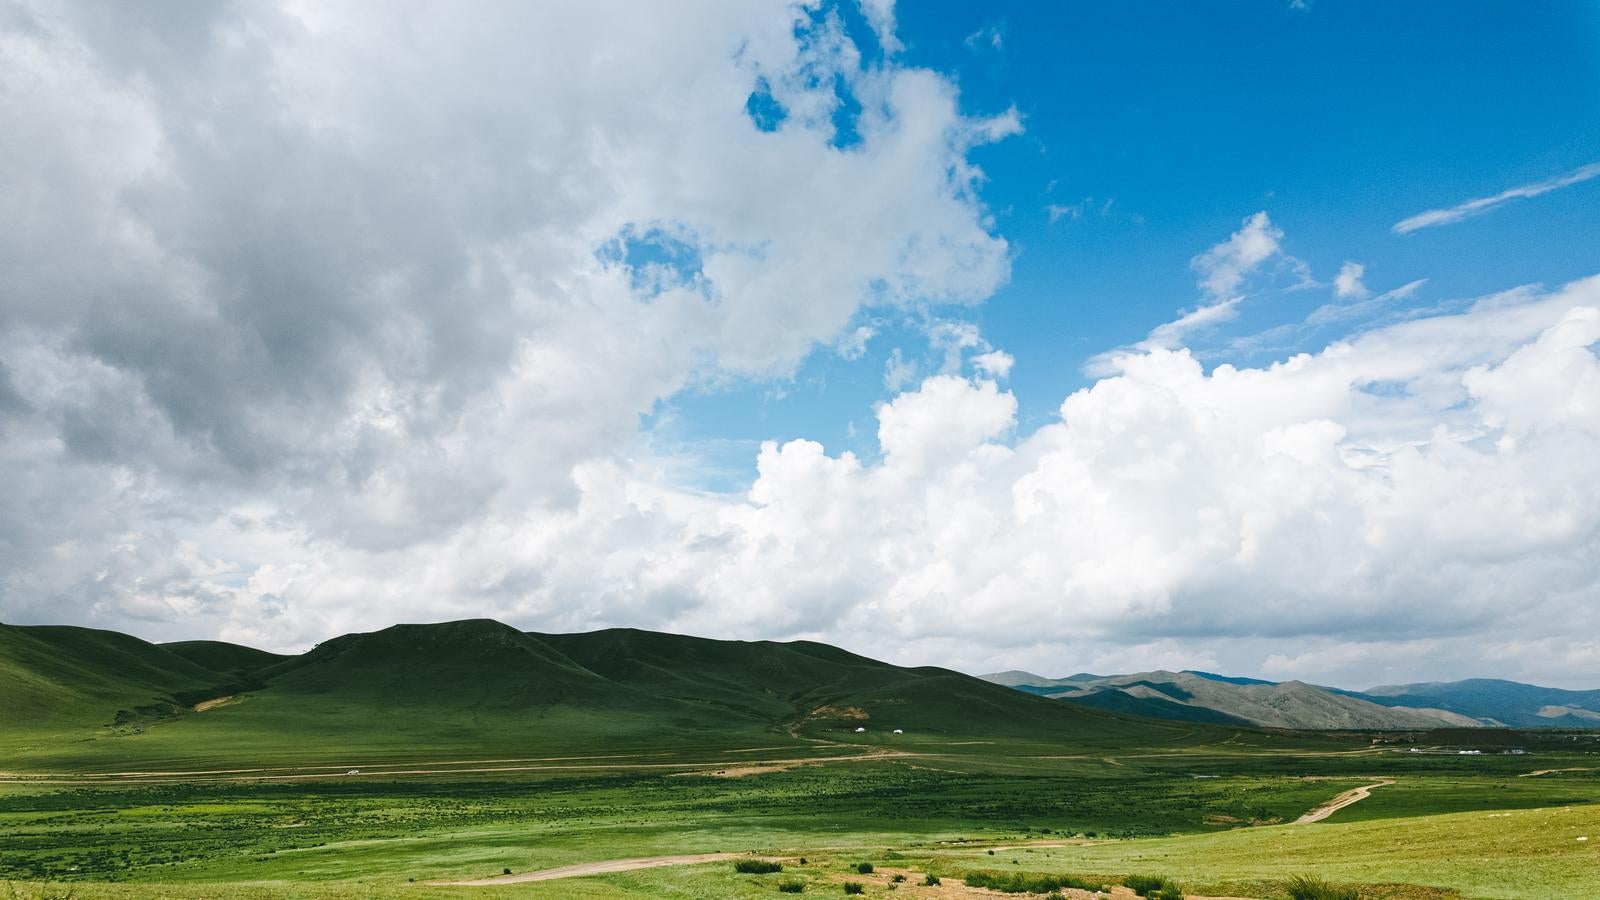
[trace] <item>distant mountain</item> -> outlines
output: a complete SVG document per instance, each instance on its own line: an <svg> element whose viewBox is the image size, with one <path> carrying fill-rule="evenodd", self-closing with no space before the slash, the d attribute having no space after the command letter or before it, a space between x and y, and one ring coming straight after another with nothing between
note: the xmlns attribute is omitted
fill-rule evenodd
<svg viewBox="0 0 1600 900"><path fill-rule="evenodd" d="M1450 711L1495 724L1518 728L1600 728L1600 690L1576 691L1544 687L1497 679L1468 679L1463 681L1410 684L1376 687L1363 692L1342 692L1390 707L1431 707Z"/></svg>
<svg viewBox="0 0 1600 900"><path fill-rule="evenodd" d="M898 667L815 642L722 641L625 629L578 634L529 634L487 619L404 626L334 638L301 655L286 657L219 642L148 643L126 635L80 628L0 626L0 768L81 765L132 767L203 758L219 766L275 759L329 761L587 754L694 747L809 745L819 736L873 742L900 728L919 741L934 736L1102 747L1179 739L1190 731L1034 697L947 669Z"/></svg>
<svg viewBox="0 0 1600 900"><path fill-rule="evenodd" d="M1061 680L1015 671L985 675L984 679L1036 695L1115 712L1182 721L1300 729L1414 729L1444 727L1473 727L1484 724L1471 715L1425 702L1392 705L1348 692L1339 692L1296 681L1280 683L1191 671L1159 671L1113 676L1072 676Z"/></svg>

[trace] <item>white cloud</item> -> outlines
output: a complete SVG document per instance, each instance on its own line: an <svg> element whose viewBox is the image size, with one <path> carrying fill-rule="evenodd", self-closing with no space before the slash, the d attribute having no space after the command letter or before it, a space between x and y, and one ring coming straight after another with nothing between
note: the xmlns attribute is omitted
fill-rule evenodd
<svg viewBox="0 0 1600 900"><path fill-rule="evenodd" d="M1240 229L1231 235L1229 239L1213 247L1191 260L1191 266L1200 277L1199 284L1202 291L1214 298L1222 299L1236 291L1247 276L1263 263L1281 252L1282 231L1272 224L1266 212L1261 211L1245 219Z"/></svg>
<svg viewBox="0 0 1600 900"><path fill-rule="evenodd" d="M1141 349L1159 348L1170 349L1180 346L1185 336L1190 332L1231 320L1237 316L1237 307L1244 298L1234 297L1185 312L1173 321L1163 324L1152 330L1146 341L1139 345Z"/></svg>
<svg viewBox="0 0 1600 900"><path fill-rule="evenodd" d="M1557 177L1513 187L1492 196L1468 200L1451 207L1429 210L1396 222L1392 229L1396 234L1406 234L1425 228L1453 224L1474 216L1482 214L1513 200L1536 197L1560 189L1585 182L1600 176L1600 163L1591 163Z"/></svg>
<svg viewBox="0 0 1600 900"><path fill-rule="evenodd" d="M880 44L886 53L896 53L904 47L895 35L895 21L894 0L860 0L860 8L873 29Z"/></svg>
<svg viewBox="0 0 1600 900"><path fill-rule="evenodd" d="M1000 379L1007 378L1015 362L1014 356L1001 350L993 350L988 352L977 355L972 358L973 365L979 372L990 377Z"/></svg>
<svg viewBox="0 0 1600 900"><path fill-rule="evenodd" d="M1440 654L1484 659L1509 641L1555 658L1582 652L1566 624L1600 614L1600 277L1546 294L1524 291L1487 299L1456 315L1406 321L1256 370L1220 366L1208 375L1187 351L1155 348L1121 358L1117 373L1063 401L1059 420L1012 439L1017 404L988 379L937 375L879 409L881 462L870 465L807 440L765 445L758 460L758 479L743 497L709 496L662 486L647 470L601 460L579 468L580 502L568 515L489 522L419 556L345 551L255 574L243 597L277 597L289 610L389 603L401 615L485 611L546 628L579 628L620 622L710 634L811 635L903 659L993 667L1010 659L1057 660L1069 672L1087 659L1190 663L1318 678L1346 663L1426 640ZM1199 643L1204 660L1169 652L1174 642ZM1497 672L1518 675L1516 657L1497 658ZM1378 671L1349 663L1345 681ZM1281 647L1287 640L1308 648L1292 659ZM1366 648L1304 655L1337 644Z"/></svg>
<svg viewBox="0 0 1600 900"><path fill-rule="evenodd" d="M849 360L856 360L861 358L865 353L867 345L876 334L876 330L871 326L862 325L841 336L835 343L836 352L843 358Z"/></svg>
<svg viewBox="0 0 1600 900"><path fill-rule="evenodd" d="M996 51L1003 50L1005 29L1003 23L990 23L967 35L963 42L970 51L976 52L986 49Z"/></svg>
<svg viewBox="0 0 1600 900"><path fill-rule="evenodd" d="M0 218L0 472L0 618L129 627L153 637L214 635L282 649L394 621L488 615L547 631L621 624L724 636L812 636L901 660L997 669L1014 651L1031 659L1186 662L1236 670L1271 664L1313 675L1283 641L1378 647L1425 641L1441 656L1532 668L1594 659L1594 643L1569 625L1600 617L1598 279L1487 298L1463 312L1394 324L1259 368L1202 367L1181 343L1231 314L1248 279L1284 254L1265 212L1194 262L1206 302L1108 361L1107 376L1065 398L1054 421L1018 431L1016 398L997 384L1012 364L968 323L932 319L937 373L917 383L918 363L891 352L874 461L801 440L763 445L749 490L732 496L680 485L679 466L638 435L639 416L697 380L786 375L812 349L834 344L864 310L982 301L1008 277L1008 246L988 230L967 148L1021 127L1014 110L979 121L962 116L949 80L895 63L867 68L837 25L794 6L734 3L530 13L519 3L480 17L419 7L392 23L331 6L233 6L162 22L135 5L6 20L0 53L31 88L0 108L0 195L14 215ZM859 147L832 147L833 72L863 99ZM775 131L756 129L744 104L763 79L789 116Z"/></svg>
<svg viewBox="0 0 1600 900"><path fill-rule="evenodd" d="M886 360L883 377L883 382L886 389L897 392L909 385L916 379L919 367L915 360L906 358L903 354L901 348L897 347L891 351L890 357Z"/></svg>
<svg viewBox="0 0 1600 900"><path fill-rule="evenodd" d="M449 10L419 7L387 20L354 8L267 4L209 7L174 17L144 7L17 9L0 26L8 102L0 105L0 197L11 214L0 220L0 405L0 464L24 489L0 494L0 619L69 619L117 627L136 617L186 623L251 622L275 641L308 639L345 577L318 569L318 559L443 546L461 533L551 526L584 502L579 473L638 452L638 417L691 383L788 375L812 348L833 342L861 309L980 302L1008 278L1009 256L975 194L983 176L965 152L1021 129L1015 109L985 119L962 116L951 80L892 61L865 66L835 15L788 3L707 2L691 10L594 5L554 12L513 3ZM860 101L859 145L832 147L837 80ZM768 90L787 115L775 130L761 131L745 110L755 90ZM346 621L350 625L391 619L387 589ZM893 40L890 3L866 7L886 47Z"/></svg>
<svg viewBox="0 0 1600 900"><path fill-rule="evenodd" d="M1362 299L1344 303L1330 303L1319 307L1308 316L1305 324L1309 326L1322 326L1351 320L1388 310L1398 301L1410 298L1427 283L1428 278L1417 279L1373 297L1366 297L1364 284Z"/></svg>
<svg viewBox="0 0 1600 900"><path fill-rule="evenodd" d="M1334 280L1335 296L1342 298L1364 298L1370 294L1363 281L1365 265L1347 260L1341 267Z"/></svg>
<svg viewBox="0 0 1600 900"><path fill-rule="evenodd" d="M1075 220L1081 218L1086 210L1086 201L1067 205L1051 203L1045 207L1049 221L1053 224L1064 218Z"/></svg>

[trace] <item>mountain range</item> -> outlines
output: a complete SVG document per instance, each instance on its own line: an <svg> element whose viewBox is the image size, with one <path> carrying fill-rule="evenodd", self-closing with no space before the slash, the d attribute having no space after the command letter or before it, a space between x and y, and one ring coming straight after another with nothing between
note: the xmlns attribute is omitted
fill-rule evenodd
<svg viewBox="0 0 1600 900"><path fill-rule="evenodd" d="M1021 671L994 672L983 679L1035 695L1109 711L1168 720L1315 730L1344 729L1404 730L1449 727L1600 728L1600 691L1572 691L1492 679L1386 686L1360 691L1323 687L1299 681L1275 682L1188 670L1177 672L1160 670L1122 675L1080 674L1052 679Z"/></svg>
<svg viewBox="0 0 1600 900"><path fill-rule="evenodd" d="M1039 698L944 668L896 666L815 642L725 641L625 629L576 634L530 634L488 619L403 626L333 638L300 655L282 656L220 642L149 643L128 635L71 626L0 626L0 767L115 767L202 760L222 766L276 759L310 762L350 759L472 758L486 754L528 756L704 747L814 746L821 735L868 741L899 728L912 740L960 738L1102 745L1181 738L1185 729Z"/></svg>
<svg viewBox="0 0 1600 900"><path fill-rule="evenodd" d="M463 760L746 748L769 750L927 741L976 745L1000 742L1097 750L1241 738L1240 726L1300 729L1424 729L1467 726L1600 727L1600 692L1564 691L1490 680L1383 687L1361 692L1193 672L1164 672L1051 679L1016 671L977 678L938 667L899 667L816 642L726 641L627 629L570 634L527 633L492 620L468 620L343 635L296 655L280 655L214 640L155 644L124 634L77 627L0 625L0 769L102 771L200 763L211 766L336 764L356 756L369 761ZM1279 740L1260 731L1246 741Z"/></svg>

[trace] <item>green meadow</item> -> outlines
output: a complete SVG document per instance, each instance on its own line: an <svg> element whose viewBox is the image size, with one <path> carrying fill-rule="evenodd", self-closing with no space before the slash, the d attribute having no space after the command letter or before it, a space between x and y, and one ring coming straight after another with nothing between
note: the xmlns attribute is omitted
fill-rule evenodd
<svg viewBox="0 0 1600 900"><path fill-rule="evenodd" d="M940 670L896 668L821 645L718 642L638 632L529 636L493 623L454 623L342 637L297 658L272 657L222 645L161 647L96 631L0 628L0 690L7 700L0 758L0 897L768 897L786 889L826 897L859 883L863 896L935 897L988 896L965 881L1048 894L1166 877L1188 895L1290 899L1292 877L1314 874L1359 898L1594 897L1600 862L1600 753L1591 733L1417 735L1402 749L1359 733L1299 733L1148 720L1082 709ZM479 887L447 884L618 860L732 853L778 860L782 872L744 875L728 859ZM1294 820L1346 791L1386 781L1367 797L1309 825ZM1459 755L1447 741L1480 741L1483 755Z"/></svg>

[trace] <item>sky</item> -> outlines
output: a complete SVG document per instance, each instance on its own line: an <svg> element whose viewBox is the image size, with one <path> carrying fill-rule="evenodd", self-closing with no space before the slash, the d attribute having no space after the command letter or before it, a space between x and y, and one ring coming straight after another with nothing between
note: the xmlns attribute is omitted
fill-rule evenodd
<svg viewBox="0 0 1600 900"><path fill-rule="evenodd" d="M0 446L0 621L112 627L154 640L218 638L289 652L348 631L479 616L552 633L623 625L735 639L818 639L892 662L1059 674L1187 668L1349 686L1482 676L1600 687L1600 524L1600 12L1591 3L1179 2L996 4L715 0L683 4L58 3L0 0Z"/></svg>

